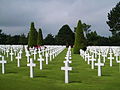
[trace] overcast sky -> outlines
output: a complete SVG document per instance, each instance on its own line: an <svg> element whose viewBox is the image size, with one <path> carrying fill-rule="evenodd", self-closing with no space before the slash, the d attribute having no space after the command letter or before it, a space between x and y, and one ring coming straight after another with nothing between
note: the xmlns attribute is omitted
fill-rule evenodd
<svg viewBox="0 0 120 90"><path fill-rule="evenodd" d="M77 24L78 20L82 20L84 23L92 25L91 29L97 31L98 34L104 36L108 36L112 34L109 32L109 28L106 23L107 19L107 13L120 1L118 0L0 0L0 28L7 34L12 34L12 35L25 33L26 35L29 31L30 24L33 20L34 21L36 29L41 28L42 28L44 36L45 36L49 33L51 33L55 35L62 26L62 25L67 24L71 27L72 31Z"/></svg>

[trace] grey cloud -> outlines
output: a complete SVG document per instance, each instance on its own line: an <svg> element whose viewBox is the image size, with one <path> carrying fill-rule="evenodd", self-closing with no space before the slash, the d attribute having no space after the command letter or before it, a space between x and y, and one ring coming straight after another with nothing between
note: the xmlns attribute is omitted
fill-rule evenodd
<svg viewBox="0 0 120 90"><path fill-rule="evenodd" d="M80 19L84 22L88 24L92 25L92 30L96 30L100 35L109 36L110 34L111 33L107 30L109 29L106 23L105 23L107 19L107 14L110 10L110 9L114 7L119 0L0 0L0 28L3 28L4 32L12 34L21 33L28 33L29 31L30 22L33 21L34 21L37 29L41 27L43 30L44 36L49 33L51 33L56 34L61 26L64 24L68 24L70 25L72 29L76 26L78 20Z"/></svg>

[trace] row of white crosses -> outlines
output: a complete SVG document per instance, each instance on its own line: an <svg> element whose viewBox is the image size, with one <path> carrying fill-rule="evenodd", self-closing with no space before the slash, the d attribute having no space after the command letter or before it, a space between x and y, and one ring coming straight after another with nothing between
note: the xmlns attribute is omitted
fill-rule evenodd
<svg viewBox="0 0 120 90"><path fill-rule="evenodd" d="M26 65L30 67L30 78L33 78L34 74L34 69L32 68L36 66L36 65L33 61L32 57L31 59L30 56L31 54L28 53L30 52L26 49L26 46L25 48L26 52L27 60L29 63ZM40 53L39 56L39 58L37 59L40 63L40 70L44 69L43 68L42 65L43 67L42 62L45 60L42 58L42 54ZM60 46L54 49L57 49L56 53L58 54L64 50L66 48L64 46ZM46 64L48 64L48 56L49 58L48 53L49 52L48 49L44 50L43 48L45 55ZM35 53L35 55L36 56L35 52L34 49L31 49L30 53L31 52L33 52L33 56ZM37 53L42 52L43 51L38 50L39 52ZM35 57L34 57L34 61L35 59L37 57ZM54 45L54 47L55 47L55 46ZM37 52L37 51L36 50L36 52Z"/></svg>
<svg viewBox="0 0 120 90"><path fill-rule="evenodd" d="M110 67L112 67L112 63L114 59L115 60L114 56L116 56L116 62L119 63L120 63L120 59L119 61L118 58L120 55L120 47L115 47L101 46L91 46L87 47L87 50L86 51L80 50L80 54L85 60L86 61L87 61L89 65L91 60L91 69L94 69L94 66L98 66L98 76L101 76L101 66L104 66L104 64L106 61L106 59L110 60ZM98 61L98 63L95 63L95 61ZM103 63L101 63L102 60Z"/></svg>
<svg viewBox="0 0 120 90"><path fill-rule="evenodd" d="M0 45L0 49L3 55L7 57L8 57L10 56L10 60L13 61L13 56L16 56L18 51L20 50L19 54L20 53L21 56L23 47L22 45Z"/></svg>
<svg viewBox="0 0 120 90"><path fill-rule="evenodd" d="M23 49L23 46L19 45L16 46L16 45L0 45L0 50L2 55L0 55L0 59L1 61L0 62L2 64L2 74L4 74L5 73L5 65L4 64L8 62L6 60L4 60L4 57L6 57L7 58L10 55L10 61L13 61L13 55L17 56L14 53L13 50L16 52L17 55L17 50L20 52L18 54L19 56L16 57L17 60L18 60L17 65L18 67L20 67L20 61L19 61L21 59L22 49ZM2 55L4 55L2 56ZM20 51L19 50L20 50Z"/></svg>
<svg viewBox="0 0 120 90"><path fill-rule="evenodd" d="M73 70L72 69L72 67L69 67L69 64L73 62L69 60L72 59L71 56L71 47L69 46L65 59L67 60L62 62L66 63L65 64L65 66L60 68L62 69L60 70L65 70L65 83L69 83L69 71Z"/></svg>
<svg viewBox="0 0 120 90"><path fill-rule="evenodd" d="M15 55L16 57L17 63L17 67L20 67L20 61L22 57L21 53L22 54L23 47L20 46L20 49L18 45L18 47L14 47L10 45L9 46L5 47L7 46L0 46L0 49L3 54L4 52L4 50L8 50L8 56L10 53L10 60L13 61L13 55ZM34 47L33 51L31 48L31 51L28 51L27 48L29 46L25 45L27 46L24 46L27 58L27 59L28 64L26 65L30 67L30 78L33 78L33 74L34 70L33 72L33 67L37 66L35 65L37 64L33 63L33 60L36 60L36 53L37 51ZM51 49L49 49L44 50L44 53L48 53L50 56L50 52L52 52L53 50L53 52L52 56L54 53L54 57L53 58L56 56L65 49L65 46L54 46L50 47L52 46L47 46L47 49L48 47ZM42 57L41 52L38 59L37 59L40 63L40 70L42 70L42 63L44 60ZM2 57L2 61L0 61L1 64L2 62L2 72L4 75L4 64L7 62L4 60L4 56L0 56ZM29 57L33 54L34 55L34 59L33 59ZM46 57L45 58L47 61ZM6 51L5 52L6 54ZM15 54L16 52L16 55Z"/></svg>

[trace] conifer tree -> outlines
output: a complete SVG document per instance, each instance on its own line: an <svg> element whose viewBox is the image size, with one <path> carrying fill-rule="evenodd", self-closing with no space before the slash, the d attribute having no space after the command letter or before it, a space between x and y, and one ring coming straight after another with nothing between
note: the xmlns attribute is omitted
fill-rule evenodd
<svg viewBox="0 0 120 90"><path fill-rule="evenodd" d="M107 23L110 28L110 32L111 31L113 36L116 36L117 34L120 35L120 0L115 7L109 12L111 13L108 13L108 19Z"/></svg>
<svg viewBox="0 0 120 90"><path fill-rule="evenodd" d="M38 32L37 44L38 46L42 46L43 44L43 39L42 30L40 28Z"/></svg>
<svg viewBox="0 0 120 90"><path fill-rule="evenodd" d="M75 38L74 49L74 54L79 54L79 50L81 49L85 49L86 45L86 40L84 36L83 30L83 26L81 21L79 19L78 23L75 34Z"/></svg>
<svg viewBox="0 0 120 90"><path fill-rule="evenodd" d="M37 45L37 42L36 44L37 40L36 34L37 36L36 32L37 32L34 26L34 22L31 22L31 25L29 33L28 42L28 47L32 47Z"/></svg>

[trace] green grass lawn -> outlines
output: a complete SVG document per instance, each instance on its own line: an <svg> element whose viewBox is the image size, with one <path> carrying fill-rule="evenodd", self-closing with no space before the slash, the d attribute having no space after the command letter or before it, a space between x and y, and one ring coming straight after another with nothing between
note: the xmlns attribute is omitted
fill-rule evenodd
<svg viewBox="0 0 120 90"><path fill-rule="evenodd" d="M61 53L52 61L47 65L46 65L44 61L43 70L39 70L39 62L37 61L34 62L38 65L34 68L34 77L33 79L29 78L29 67L26 66L27 60L25 56L24 55L21 61L21 66L19 69L17 66L17 60L14 59L13 63L12 61L11 63L10 58L6 58L8 63L6 65L6 70L4 75L1 74L1 63L0 66L0 90L120 90L120 73L118 70L118 64L116 64L114 60L113 65L113 67L109 67L109 61L108 59L104 67L102 69L102 77L98 77L97 74L97 67L93 70L92 70L90 65L89 65L78 55L72 54L72 64L69 65L74 68L72 69L74 70L70 71L69 77L70 75L69 82L70 82L69 84L65 84L64 81L64 71L61 71L61 66L65 66L64 65L63 61L65 60L64 58L66 54L67 49L66 49Z"/></svg>

